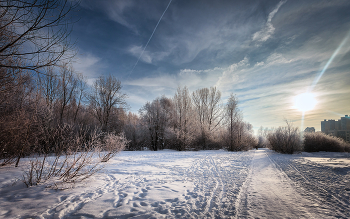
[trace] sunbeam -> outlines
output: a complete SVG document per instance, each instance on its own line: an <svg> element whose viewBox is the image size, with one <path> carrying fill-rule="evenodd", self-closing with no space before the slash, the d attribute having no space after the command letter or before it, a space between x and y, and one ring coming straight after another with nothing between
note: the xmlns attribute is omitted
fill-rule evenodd
<svg viewBox="0 0 350 219"><path fill-rule="evenodd" d="M345 44L348 39L349 39L350 35L350 30L349 32L335 51L330 58L320 73L315 79L310 88L309 91L312 91L317 84L319 80L320 80L324 73L332 62L333 60L336 56L340 50Z"/></svg>
<svg viewBox="0 0 350 219"><path fill-rule="evenodd" d="M301 119L300 132L302 138L304 127L304 123L305 111L302 111L302 117Z"/></svg>

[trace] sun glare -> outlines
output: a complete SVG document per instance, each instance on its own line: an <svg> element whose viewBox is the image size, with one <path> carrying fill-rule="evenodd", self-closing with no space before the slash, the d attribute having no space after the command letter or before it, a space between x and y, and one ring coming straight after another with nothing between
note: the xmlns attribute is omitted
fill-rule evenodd
<svg viewBox="0 0 350 219"><path fill-rule="evenodd" d="M317 103L316 98L315 100L314 94L310 93L304 93L297 95L295 98L295 105L296 109L297 109L303 112L308 111L313 109Z"/></svg>

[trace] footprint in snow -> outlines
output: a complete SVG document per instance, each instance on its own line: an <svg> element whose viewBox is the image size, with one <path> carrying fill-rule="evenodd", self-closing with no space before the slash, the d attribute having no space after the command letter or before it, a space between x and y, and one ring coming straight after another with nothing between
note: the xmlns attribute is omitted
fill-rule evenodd
<svg viewBox="0 0 350 219"><path fill-rule="evenodd" d="M67 199L69 196L62 196L60 197L59 198L60 203L61 202Z"/></svg>
<svg viewBox="0 0 350 219"><path fill-rule="evenodd" d="M143 192L145 193L141 193L140 192L139 197L144 198L147 194L147 192Z"/></svg>
<svg viewBox="0 0 350 219"><path fill-rule="evenodd" d="M153 207L158 207L159 205L159 203L157 202L155 202L150 205Z"/></svg>
<svg viewBox="0 0 350 219"><path fill-rule="evenodd" d="M177 198L173 198L175 199L165 199L166 202L178 202L179 199Z"/></svg>
<svg viewBox="0 0 350 219"><path fill-rule="evenodd" d="M147 206L149 205L145 202L140 202L140 205L143 206Z"/></svg>

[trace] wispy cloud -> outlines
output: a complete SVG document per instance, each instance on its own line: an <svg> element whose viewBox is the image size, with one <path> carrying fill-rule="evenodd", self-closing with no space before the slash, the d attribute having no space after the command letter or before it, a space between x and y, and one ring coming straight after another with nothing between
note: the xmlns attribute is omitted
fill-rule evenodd
<svg viewBox="0 0 350 219"><path fill-rule="evenodd" d="M168 87L175 88L176 86L175 76L174 76L167 74L162 74L161 76L157 77L146 77L138 79L127 81L125 83L126 85L130 85L144 87Z"/></svg>
<svg viewBox="0 0 350 219"><path fill-rule="evenodd" d="M139 58L140 57L140 60L147 63L152 63L152 58L150 54L146 50L144 53L142 46L138 46L134 45L130 47L127 51L132 55L137 58ZM144 54L141 57L140 56L141 52L142 53Z"/></svg>
<svg viewBox="0 0 350 219"><path fill-rule="evenodd" d="M78 54L74 63L73 64L74 69L79 73L81 73L87 80L88 85L92 85L95 80L100 76L101 76L101 69L107 67L103 65L101 59L97 57L90 53L86 53L84 54Z"/></svg>
<svg viewBox="0 0 350 219"><path fill-rule="evenodd" d="M127 52L133 56L137 58L140 58L140 61L151 64L156 62L162 60L169 55L169 52L163 51L152 52L145 50L144 51L142 46L140 46L133 45L127 49ZM139 55L142 53L142 56Z"/></svg>
<svg viewBox="0 0 350 219"><path fill-rule="evenodd" d="M113 1L111 5L108 5L104 7L108 15L111 19L128 28L132 30L136 33L138 33L137 28L133 25L128 22L124 15L125 10L132 7L134 5L133 1L129 0L120 0L116 1Z"/></svg>
<svg viewBox="0 0 350 219"><path fill-rule="evenodd" d="M238 73L237 75L238 70L242 70L247 68L249 65L248 59L246 56L243 60L237 63L231 65L223 71L221 76L218 79L215 85L218 89L224 89L228 87L231 87L240 82L240 79Z"/></svg>
<svg viewBox="0 0 350 219"><path fill-rule="evenodd" d="M85 1L79 1L81 7L88 8L86 9L93 10L98 10L103 12L112 20L128 28L133 31L133 32L138 33L136 26L129 22L126 16L125 15L126 11L134 7L136 5L135 4L133 0L128 0L108 1L83 0ZM73 1L77 1L79 0L75 0Z"/></svg>
<svg viewBox="0 0 350 219"><path fill-rule="evenodd" d="M274 26L272 24L272 20L275 15L278 11L281 6L287 1L285 0L281 1L280 1L275 8L268 16L267 22L266 23L264 27L259 31L253 34L253 38L252 36L253 41L264 42L268 40L271 37L275 30Z"/></svg>

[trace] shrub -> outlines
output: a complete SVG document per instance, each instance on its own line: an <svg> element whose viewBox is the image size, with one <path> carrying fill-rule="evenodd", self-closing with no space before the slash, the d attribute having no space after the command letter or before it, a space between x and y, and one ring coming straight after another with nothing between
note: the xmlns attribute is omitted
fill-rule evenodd
<svg viewBox="0 0 350 219"><path fill-rule="evenodd" d="M101 162L106 162L116 155L119 152L125 149L126 146L129 142L125 137L123 133L118 135L117 135L110 133L105 136L104 141L101 145L99 156L101 160Z"/></svg>
<svg viewBox="0 0 350 219"><path fill-rule="evenodd" d="M46 152L43 157L38 156L31 160L28 169L24 171L23 180L27 187L43 183L49 180L54 182L49 185L50 186L54 185L57 189L59 184L79 182L88 178L101 169L99 162L106 162L116 155L116 154L124 149L128 142L123 134L117 135L109 133L103 138L101 132L93 131L90 135L88 140L85 139L86 137L84 132L71 139L59 145L59 153L55 153L55 156L49 157ZM65 136L64 132L59 132L58 136L61 140L64 135ZM62 146L64 146L64 153L62 153ZM94 159L95 155L99 157L99 159Z"/></svg>
<svg viewBox="0 0 350 219"><path fill-rule="evenodd" d="M290 123L286 121L287 125L288 126L282 127L280 127L268 134L267 138L269 142L269 145L270 149L274 150L281 153L292 154L297 151L301 151L302 150L302 146L298 128L293 127Z"/></svg>
<svg viewBox="0 0 350 219"><path fill-rule="evenodd" d="M28 169L24 173L23 177L23 181L27 187L37 185L40 183L44 183L49 180L54 181L50 186L55 186L57 189L59 184L68 183L72 183L79 182L88 178L101 169L97 162L93 162L94 150L88 150L90 151L78 152L74 152L70 155L66 154L65 156L57 155L53 157L49 157L46 155L43 157L37 157L30 161L30 165Z"/></svg>
<svg viewBox="0 0 350 219"><path fill-rule="evenodd" d="M303 141L304 147L304 151L309 152L327 151L328 152L350 152L350 144L345 142L343 139L321 133L305 133L304 136L304 143Z"/></svg>
<svg viewBox="0 0 350 219"><path fill-rule="evenodd" d="M38 156L31 160L28 169L24 171L23 180L27 187L43 183L49 180L53 180L53 185L58 186L57 184L78 182L88 178L99 170L98 162L95 162L93 158L96 153L100 151L99 148L100 144L99 135L95 132L88 141L84 141L82 136L78 136L70 143L64 145L68 147L64 156L62 153L57 153L53 156L49 157L47 153L42 157ZM80 143L81 143L79 148L75 146Z"/></svg>

